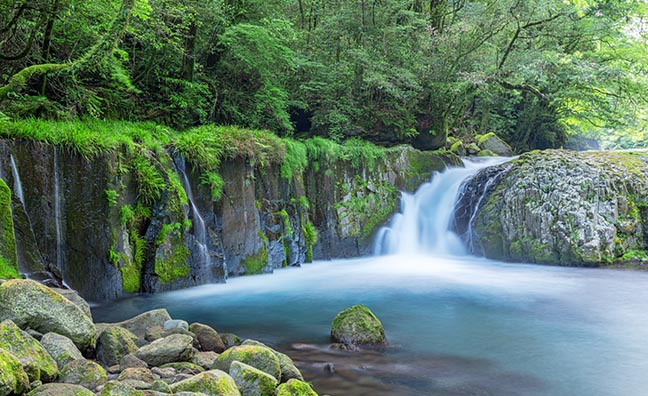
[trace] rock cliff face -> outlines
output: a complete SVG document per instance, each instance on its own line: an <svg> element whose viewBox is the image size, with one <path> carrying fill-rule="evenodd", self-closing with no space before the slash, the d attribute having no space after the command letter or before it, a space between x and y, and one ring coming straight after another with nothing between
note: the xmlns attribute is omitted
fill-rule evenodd
<svg viewBox="0 0 648 396"><path fill-rule="evenodd" d="M474 253L483 253L486 257L503 260L568 265L594 266L604 263L628 260L636 255L643 256L648 248L648 152L598 152L580 153L568 151L545 151L527 153L508 163L485 169L466 183L457 205L455 230L469 242Z"/></svg>
<svg viewBox="0 0 648 396"><path fill-rule="evenodd" d="M274 269L315 259L356 256L369 252L372 233L396 210L399 190L413 190L434 172L460 163L457 157L418 151L404 147L387 150L384 159L371 164L340 160L325 164L312 161L304 171L286 178L278 165L260 166L242 158L221 163L220 174L224 182L222 197L215 199L199 173L181 158L163 150L149 155L146 161L157 169L158 179L147 178L145 165L136 165L142 158L124 150L104 153L88 159L47 143L22 140L0 140L0 176L13 191L11 205L19 270L35 278L57 276L88 299L98 300L116 298L130 292L154 292L225 280L229 276L270 272ZM144 202L143 197L156 196L146 189L154 187L160 192L156 199Z"/></svg>

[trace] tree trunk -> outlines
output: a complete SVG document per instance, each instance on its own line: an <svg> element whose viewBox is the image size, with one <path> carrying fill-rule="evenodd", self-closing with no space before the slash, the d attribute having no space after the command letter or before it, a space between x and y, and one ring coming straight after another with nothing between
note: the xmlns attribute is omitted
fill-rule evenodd
<svg viewBox="0 0 648 396"><path fill-rule="evenodd" d="M49 57L51 45L51 41L54 23L58 15L60 0L55 0L45 29L43 42L42 46L41 59L42 63L46 63L49 61ZM40 89L40 95L45 97L45 93L47 84L47 76L43 75L41 78Z"/></svg>
<svg viewBox="0 0 648 396"><path fill-rule="evenodd" d="M193 82L194 77L195 63L195 52L197 33L198 28L195 22L192 22L189 28L188 35L185 40L184 52L182 61L181 74L181 78L189 82Z"/></svg>

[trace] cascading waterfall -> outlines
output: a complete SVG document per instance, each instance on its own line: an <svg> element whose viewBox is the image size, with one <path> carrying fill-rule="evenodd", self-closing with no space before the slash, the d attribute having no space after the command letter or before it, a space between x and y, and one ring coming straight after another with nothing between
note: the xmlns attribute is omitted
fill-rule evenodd
<svg viewBox="0 0 648 396"><path fill-rule="evenodd" d="M16 163L14 159L13 155L10 155L10 165L14 181L14 187L13 191L16 196L20 201L24 208L25 204L24 195L21 181Z"/></svg>
<svg viewBox="0 0 648 396"><path fill-rule="evenodd" d="M413 194L402 192L401 203L401 211L394 216L390 225L379 230L374 245L374 253L379 255L386 254L399 254L403 255L424 254L432 254L440 256L457 255L464 255L468 253L461 238L449 229L454 213L454 206L461 186L464 181L484 168L504 162L509 158L483 158L475 160L464 160L464 168L450 168L439 174L435 174L430 182L424 184Z"/></svg>
<svg viewBox="0 0 648 396"><path fill-rule="evenodd" d="M176 166L182 177L183 186L187 195L192 215L193 232L198 250L198 255L200 262L200 267L206 275L211 265L211 257L207 245L207 229L203 218L195 203L195 201L190 183L186 173L184 160L181 159L176 161Z"/></svg>

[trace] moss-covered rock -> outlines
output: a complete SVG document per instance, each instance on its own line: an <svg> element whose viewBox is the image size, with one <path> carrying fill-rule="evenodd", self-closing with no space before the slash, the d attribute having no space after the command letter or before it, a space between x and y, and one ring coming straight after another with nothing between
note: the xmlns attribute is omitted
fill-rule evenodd
<svg viewBox="0 0 648 396"><path fill-rule="evenodd" d="M238 361L247 364L268 374L277 379L281 379L281 368L279 359L271 349L263 346L247 345L243 345L233 347L227 350L220 355L215 363L214 368L226 371L228 372L233 361Z"/></svg>
<svg viewBox="0 0 648 396"><path fill-rule="evenodd" d="M172 368L179 373L193 375L198 374L206 370L201 366L190 362L174 362L172 363L168 363L159 367L164 368Z"/></svg>
<svg viewBox="0 0 648 396"><path fill-rule="evenodd" d="M100 396L145 396L145 393L130 386L117 381L109 381L103 388L99 395Z"/></svg>
<svg viewBox="0 0 648 396"><path fill-rule="evenodd" d="M274 396L276 386L279 384L276 378L264 372L246 364L237 361L233 361L230 367L230 375L234 380L236 384L243 396Z"/></svg>
<svg viewBox="0 0 648 396"><path fill-rule="evenodd" d="M11 191L4 180L0 179L0 279L10 279L19 278L18 267L18 261L16 247L14 227L11 205L12 197Z"/></svg>
<svg viewBox="0 0 648 396"><path fill-rule="evenodd" d="M187 361L191 359L193 355L193 350L192 346L193 340L191 336L180 334L173 334L173 335L157 340L139 349L135 355L142 360L151 366L160 366L169 363Z"/></svg>
<svg viewBox="0 0 648 396"><path fill-rule="evenodd" d="M94 393L85 388L81 386L72 384L54 383L47 383L49 384L42 385L34 389L28 393L28 396L94 396ZM133 396L130 393L129 396Z"/></svg>
<svg viewBox="0 0 648 396"><path fill-rule="evenodd" d="M96 329L91 319L87 317L79 307L57 293L38 283L30 280L11 280L0 285L0 318L7 318L12 320L20 327L33 329L42 333L53 332L69 337L81 351L93 348L95 344Z"/></svg>
<svg viewBox="0 0 648 396"><path fill-rule="evenodd" d="M148 311L122 322L112 324L112 325L124 328L132 333L140 339L144 339L148 329L157 326L163 327L165 322L172 319L166 309L157 309L155 310Z"/></svg>
<svg viewBox="0 0 648 396"><path fill-rule="evenodd" d="M305 382L296 379L293 379L285 383L278 386L276 396L318 396L316 392L312 389L311 385Z"/></svg>
<svg viewBox="0 0 648 396"><path fill-rule="evenodd" d="M202 351L212 351L217 353L221 353L225 350L225 346L218 332L209 326L199 323L192 323L188 330L195 334L196 338L200 345Z"/></svg>
<svg viewBox="0 0 648 396"><path fill-rule="evenodd" d="M61 369L73 360L83 359L82 354L70 339L64 336L50 332L43 336L40 342L43 347L56 362L59 369Z"/></svg>
<svg viewBox="0 0 648 396"><path fill-rule="evenodd" d="M378 346L386 343L384 329L379 319L364 305L356 305L348 308L337 314L332 323L331 332L331 338L333 341L349 345L371 345Z"/></svg>
<svg viewBox="0 0 648 396"><path fill-rule="evenodd" d="M475 136L475 139L478 146L484 151L490 152L497 156L504 156L509 157L513 155L513 152L511 147L494 133L490 131L490 133Z"/></svg>
<svg viewBox="0 0 648 396"><path fill-rule="evenodd" d="M58 382L79 385L85 388L92 390L106 383L107 381L107 374L103 368L98 364L92 361L83 359L79 359L68 363L61 371Z"/></svg>
<svg viewBox="0 0 648 396"><path fill-rule="evenodd" d="M119 375L117 379L120 381L132 380L139 381L147 383L153 383L156 379L153 373L147 368L125 368Z"/></svg>
<svg viewBox="0 0 648 396"><path fill-rule="evenodd" d="M29 379L20 362L14 355L4 349L0 349L0 396L5 396L15 394L22 394L29 386Z"/></svg>
<svg viewBox="0 0 648 396"><path fill-rule="evenodd" d="M458 205L469 210L456 211L470 214L456 224L464 224L459 233L472 229L472 250L491 258L504 260L565 265L596 266L623 259L623 255L630 250L645 251L648 247L647 229L648 223L648 152L595 152L581 153L558 150L528 152L510 163L483 170L468 181ZM483 192L485 185L488 189L485 194L474 194L470 191ZM468 218L472 218L472 227L468 227ZM474 207L481 201L479 208Z"/></svg>
<svg viewBox="0 0 648 396"><path fill-rule="evenodd" d="M122 358L127 355L136 353L138 349L135 343L136 337L132 332L120 327L115 326L108 328L101 333L97 340L96 352L97 360L107 367L109 367L119 363Z"/></svg>
<svg viewBox="0 0 648 396"><path fill-rule="evenodd" d="M10 320L6 320L0 323L0 349L4 349L14 355L20 362L28 376L30 381L42 380L43 382L53 381L58 374L58 368L56 363L52 357L42 347L38 341L22 330L14 323Z"/></svg>
<svg viewBox="0 0 648 396"><path fill-rule="evenodd" d="M200 392L208 395L231 396L242 396L231 376L220 370L210 370L185 380L176 383L170 386L175 395L176 394L182 392Z"/></svg>
<svg viewBox="0 0 648 396"><path fill-rule="evenodd" d="M303 376L290 357L273 349L268 347L264 344L260 342L255 340L247 339L241 345L253 345L265 347L269 348L276 355L279 360L280 364L281 374L280 382L286 382L291 379L297 379L303 381Z"/></svg>

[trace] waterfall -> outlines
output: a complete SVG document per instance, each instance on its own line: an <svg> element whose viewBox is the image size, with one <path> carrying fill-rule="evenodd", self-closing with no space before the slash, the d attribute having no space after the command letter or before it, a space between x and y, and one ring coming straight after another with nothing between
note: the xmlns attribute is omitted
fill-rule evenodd
<svg viewBox="0 0 648 396"><path fill-rule="evenodd" d="M63 274L62 263L62 237L61 214L60 184L60 179L61 177L58 162L58 151L56 145L53 148L53 155L54 187L54 214L55 222L56 244L56 266Z"/></svg>
<svg viewBox="0 0 648 396"><path fill-rule="evenodd" d="M14 187L13 191L16 196L20 201L24 208L25 207L25 203L23 190L22 185L17 166L14 159L13 155L10 154L10 165L14 181Z"/></svg>
<svg viewBox="0 0 648 396"><path fill-rule="evenodd" d="M509 158L482 158L473 160L464 160L464 168L448 168L442 173L435 174L430 181L424 184L413 194L403 192L401 198L401 210L393 218L390 225L379 230L374 245L374 253L379 254L401 254L405 255L420 254L432 254L442 256L468 254L463 242L457 234L449 230L454 214L454 208L460 188L463 182L484 168L504 162Z"/></svg>
<svg viewBox="0 0 648 396"><path fill-rule="evenodd" d="M195 200L189 180L186 173L185 164L183 159L179 159L174 162L176 162L176 166L182 177L182 181L190 206L192 218L193 232L198 250L197 249L201 269L207 274L207 272L211 265L211 259L207 245L207 230L204 219L201 214L195 203Z"/></svg>

